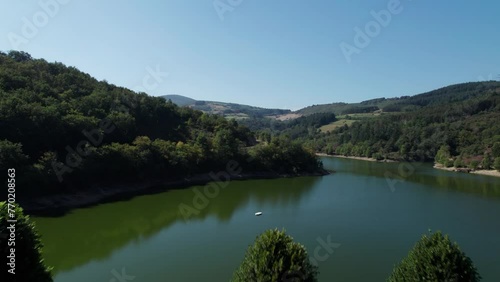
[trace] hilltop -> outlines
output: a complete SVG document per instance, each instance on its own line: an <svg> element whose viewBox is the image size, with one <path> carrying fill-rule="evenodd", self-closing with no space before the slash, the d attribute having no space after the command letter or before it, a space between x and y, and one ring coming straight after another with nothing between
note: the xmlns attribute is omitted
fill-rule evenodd
<svg viewBox="0 0 500 282"><path fill-rule="evenodd" d="M453 85L418 95L402 97L398 99L372 100L374 105L386 104L374 112L337 116L337 120L307 135L303 135L301 140L317 151L330 154L381 159L416 161L435 161L447 167L481 169L500 168L500 89L500 82L488 81Z"/></svg>
<svg viewBox="0 0 500 282"><path fill-rule="evenodd" d="M194 105L196 101L196 100L193 99L185 96L175 94L171 94L169 95L159 96L161 97L168 101L169 100L173 103L179 106L187 106Z"/></svg>
<svg viewBox="0 0 500 282"><path fill-rule="evenodd" d="M390 112L407 112L421 109L428 106L435 106L468 100L482 95L488 91L500 87L500 82L496 81L487 81L483 82L471 82L452 85L427 92L411 96L403 96L392 98L377 98L364 101L357 103L344 103L340 102L334 103L308 106L295 112L298 114L305 115L317 113L334 113L337 115L358 114Z"/></svg>
<svg viewBox="0 0 500 282"><path fill-rule="evenodd" d="M73 207L96 202L118 194L145 191L153 185L175 183L176 188L195 179L200 179L204 182L217 180L207 174L212 171L241 176L241 170L249 178L288 176L325 173L321 164L312 152L305 150L301 144L282 138L273 138L270 143L258 144L255 139L255 133L235 121L186 107L180 107L162 98L149 96L145 93L136 93L128 89L100 81L74 67L69 67L61 63L50 63L42 59L35 59L25 52L11 51L7 54L0 51L0 172L14 167L16 171L16 182L19 186L18 197L30 208L65 206ZM36 204L26 202L49 196ZM7 197L3 194L0 201Z"/></svg>
<svg viewBox="0 0 500 282"><path fill-rule="evenodd" d="M175 94L160 96L165 99L171 101L178 106L182 106L208 113L213 114L221 115L227 118L242 119L251 118L268 118L285 121L316 114L331 113L335 114L341 120L346 120L339 124L351 124L350 120L356 120L384 115L394 113L416 111L431 106L436 106L463 101L481 96L488 91L499 87L500 82L494 81L487 81L483 82L471 82L451 85L427 92L410 96L403 96L391 98L380 97L356 103L350 103L338 102L327 104L311 105L296 111L292 111L287 109L271 109L233 103L197 100L184 96ZM325 127L326 132L336 127Z"/></svg>
<svg viewBox="0 0 500 282"><path fill-rule="evenodd" d="M378 160L435 161L446 167L454 166L458 170L469 171L479 169L500 169L500 85L499 81L485 81L456 84L413 96L403 96L396 98L379 98L351 104L345 103L337 103L310 106L295 112L299 117L291 121L281 122L265 118L244 120L244 124L258 131L260 140L266 140L275 135L286 135L291 139L300 141L313 150L320 153L378 159Z"/></svg>
<svg viewBox="0 0 500 282"><path fill-rule="evenodd" d="M273 117L291 113L291 110L285 109L270 109L234 103L229 103L213 101L198 101L194 99L180 95L165 95L161 97L167 100L171 100L175 105L188 107L195 110L199 110L206 113L221 115L228 118L241 119L252 117Z"/></svg>

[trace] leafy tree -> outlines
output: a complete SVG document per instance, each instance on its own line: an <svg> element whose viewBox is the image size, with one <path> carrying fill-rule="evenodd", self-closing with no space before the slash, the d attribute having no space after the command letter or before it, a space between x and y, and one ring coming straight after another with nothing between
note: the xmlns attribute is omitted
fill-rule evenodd
<svg viewBox="0 0 500 282"><path fill-rule="evenodd" d="M22 146L20 143L14 143L7 140L0 140L0 171L6 171L6 169L13 167L18 168L26 164L28 160L28 156L23 153Z"/></svg>
<svg viewBox="0 0 500 282"><path fill-rule="evenodd" d="M269 143L271 140L271 135L270 131L262 131L260 135L260 139L264 142L265 142Z"/></svg>
<svg viewBox="0 0 500 282"><path fill-rule="evenodd" d="M270 144L257 146L253 149L252 154L254 158L260 161L260 168L278 173L296 174L303 172L317 172L322 171L322 164L316 157L314 153L304 148L302 144L290 141L288 137L282 136L273 137Z"/></svg>
<svg viewBox="0 0 500 282"><path fill-rule="evenodd" d="M51 276L50 269L45 265L41 255L42 243L33 223L30 221L29 217L23 214L22 208L16 206L11 212L13 212L17 221L14 225L15 229L11 229L12 223L8 222L10 218L8 204L5 202L0 202L0 234L4 234L8 237L0 237L1 252L2 262L0 268L2 277L1 281L29 281L46 282L53 281ZM8 273L10 266L7 264L11 261L7 257L11 255L11 248L15 249L15 274ZM8 238L15 238L15 241L10 241ZM15 242L15 246L11 243Z"/></svg>
<svg viewBox="0 0 500 282"><path fill-rule="evenodd" d="M447 166L448 163L450 158L450 147L446 145L442 145L444 146L441 146L437 153L435 158L436 162L437 162L446 166Z"/></svg>
<svg viewBox="0 0 500 282"><path fill-rule="evenodd" d="M469 168L474 169L472 170L476 170L477 169L479 165L479 161L477 160L472 160L469 164Z"/></svg>
<svg viewBox="0 0 500 282"><path fill-rule="evenodd" d="M18 51L12 50L10 52L9 50L8 56L18 62L22 62L32 60L32 58L30 54L26 52L22 51Z"/></svg>
<svg viewBox="0 0 500 282"><path fill-rule="evenodd" d="M498 171L500 172L500 157L496 157L498 158L495 158L494 164L494 168Z"/></svg>
<svg viewBox="0 0 500 282"><path fill-rule="evenodd" d="M26 188L20 191L16 191L20 194L25 195L24 192L31 188L26 184L30 184L28 182L33 180L26 175L29 174L30 169L29 164L29 157L24 154L22 146L20 143L14 143L7 140L0 140L0 172L6 173L8 168L15 168L17 171L17 179L19 186L24 188ZM7 193L0 193L0 201L3 201L7 199Z"/></svg>
<svg viewBox="0 0 500 282"><path fill-rule="evenodd" d="M372 157L373 158L377 160L383 160L383 158L382 154L381 154L377 152L378 153L373 154Z"/></svg>
<svg viewBox="0 0 500 282"><path fill-rule="evenodd" d="M488 168L489 170L492 164L492 160L490 154L486 153L484 156L484 157L481 163L482 168L487 170Z"/></svg>
<svg viewBox="0 0 500 282"><path fill-rule="evenodd" d="M460 249L457 243L452 243L447 235L443 236L441 232L437 232L429 235L425 235L420 239L409 253L394 269L388 280L389 282L438 281L471 282L480 281L481 277L478 273L471 259L464 254Z"/></svg>
<svg viewBox="0 0 500 282"><path fill-rule="evenodd" d="M500 157L500 142L497 142L493 145L492 150L492 154L494 158Z"/></svg>
<svg viewBox="0 0 500 282"><path fill-rule="evenodd" d="M267 230L256 239L253 245L248 248L243 261L238 269L234 273L232 281L238 282L259 281L295 281L290 279L290 276L299 277L300 281L308 282L317 281L316 277L318 273L317 267L313 266L310 262L305 247L298 243L294 242L292 237L286 235L285 231L275 230Z"/></svg>
<svg viewBox="0 0 500 282"><path fill-rule="evenodd" d="M461 167L465 166L464 165L463 161L462 156L459 156L455 159L454 164L453 166L457 168Z"/></svg>

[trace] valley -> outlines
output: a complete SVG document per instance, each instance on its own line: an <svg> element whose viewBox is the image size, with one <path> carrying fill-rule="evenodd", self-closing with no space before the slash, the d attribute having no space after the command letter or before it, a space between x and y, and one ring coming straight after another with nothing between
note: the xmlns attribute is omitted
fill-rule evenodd
<svg viewBox="0 0 500 282"><path fill-rule="evenodd" d="M0 233L0 282L331 282L415 282L500 282L500 221L496 216L500 211L500 41L498 34L500 2L496 1L418 1L265 1L226 0L196 1L93 1L44 0L3 2L0 20Z"/></svg>

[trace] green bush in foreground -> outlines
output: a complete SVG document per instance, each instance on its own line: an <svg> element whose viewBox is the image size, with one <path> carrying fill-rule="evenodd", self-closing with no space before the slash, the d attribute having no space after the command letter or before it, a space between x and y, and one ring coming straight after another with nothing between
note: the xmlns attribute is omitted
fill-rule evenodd
<svg viewBox="0 0 500 282"><path fill-rule="evenodd" d="M10 240L11 237L12 223L7 221L9 218L8 204L4 202L0 202L0 254L2 263L0 267L1 275L0 281L24 281L51 282L53 281L51 276L50 269L45 265L41 255L42 243L33 223L30 221L29 216L25 216L22 209L19 207L14 208L15 219L18 221L14 223L15 231L13 232L15 240ZM15 249L15 274L7 272L12 268L8 265L11 259L7 257L12 256L11 249Z"/></svg>
<svg viewBox="0 0 500 282"><path fill-rule="evenodd" d="M305 247L299 243L293 242L293 238L285 234L285 231L276 230L267 230L256 239L253 245L248 248L243 261L238 269L234 273L232 281L239 282L262 281L280 281L289 282L293 281L310 282L317 281L316 277L318 273L317 268L310 263Z"/></svg>
<svg viewBox="0 0 500 282"><path fill-rule="evenodd" d="M471 259L464 254L456 243L452 243L447 235L443 236L440 231L429 236L425 235L420 239L409 253L394 269L388 280L390 282L420 281L473 282L480 281L481 278Z"/></svg>

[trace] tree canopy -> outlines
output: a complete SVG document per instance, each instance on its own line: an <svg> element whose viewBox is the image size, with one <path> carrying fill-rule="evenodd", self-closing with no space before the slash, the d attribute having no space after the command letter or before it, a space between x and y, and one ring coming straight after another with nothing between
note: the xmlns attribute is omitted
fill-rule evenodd
<svg viewBox="0 0 500 282"><path fill-rule="evenodd" d="M99 81L73 67L66 66L61 63L49 63L42 59L33 59L28 53L12 51L7 54L0 52L0 168L14 167L18 170L23 189L18 191L24 199L76 189L86 189L92 184L107 182L139 181L149 178L180 178L190 175L224 169L229 160L238 162L246 173L261 169L280 171L282 167L270 167L270 161L263 162L266 152L279 155L288 153L288 147L274 147L270 150L256 150L257 154L251 155L251 148L257 144L254 132L232 120L184 107L180 107L159 97L154 97L110 84L105 81ZM301 171L303 167L310 169L309 163L317 163L315 155L294 145L292 150L303 158L304 166L287 163L284 171ZM5 199L2 193L0 200Z"/></svg>
<svg viewBox="0 0 500 282"><path fill-rule="evenodd" d="M471 282L480 281L481 278L471 259L464 254L460 249L457 243L452 243L448 236L443 236L441 232L436 232L428 236L424 234L409 253L394 269L388 280L389 282L438 281Z"/></svg>
<svg viewBox="0 0 500 282"><path fill-rule="evenodd" d="M13 205L9 205L5 202L0 202L0 235L8 235L6 236L0 236L0 250L2 262L0 268L2 281L30 281L49 282L53 281L50 273L51 269L45 265L42 255L42 244L39 236L33 223L28 216L24 215L22 208ZM7 272L12 267L8 265L11 262L12 252L14 254L15 274ZM9 216L11 212L14 215L15 223L8 222L8 220L13 218Z"/></svg>
<svg viewBox="0 0 500 282"><path fill-rule="evenodd" d="M294 242L292 237L286 234L284 230L282 231L276 229L272 230L268 230L258 236L253 245L249 247L240 266L235 272L232 281L237 282L260 281L299 281L308 282L317 281L316 277L318 273L317 267L313 266L310 262L307 252L304 246L298 243Z"/></svg>
<svg viewBox="0 0 500 282"><path fill-rule="evenodd" d="M435 160L447 166L452 166L455 160L460 156L460 163L465 166L474 165L477 161L477 166L482 167L486 166L491 167L500 150L500 123L497 122L500 117L500 83L496 82L464 84L461 92L459 87L452 87L445 92L434 92L430 95L424 94L415 96L407 101L420 106L410 111L383 115L371 118L362 119L349 126L345 125L328 133L316 135L305 139L304 142L322 152L334 154L413 161L430 161ZM452 95L453 91L458 91L456 97Z"/></svg>

